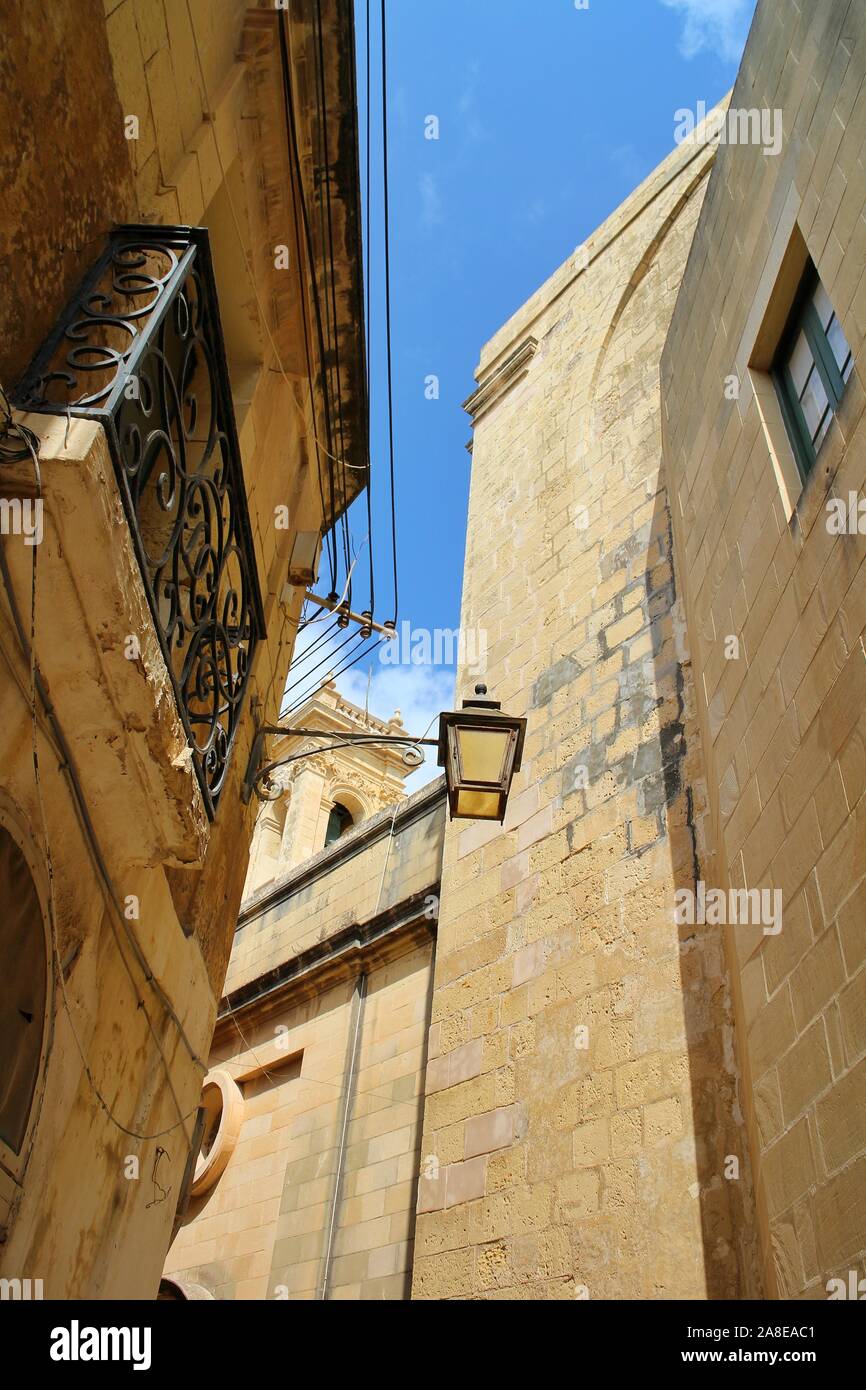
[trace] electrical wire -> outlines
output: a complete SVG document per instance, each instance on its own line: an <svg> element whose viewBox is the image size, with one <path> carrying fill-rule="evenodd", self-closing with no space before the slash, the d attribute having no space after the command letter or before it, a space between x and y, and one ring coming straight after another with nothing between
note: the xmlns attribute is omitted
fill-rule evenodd
<svg viewBox="0 0 866 1390"><path fill-rule="evenodd" d="M34 432L13 418L10 402L4 388L0 384L0 464L26 461L31 457L34 461L34 465L38 473L38 455L39 441ZM19 440L17 444L9 442L14 439Z"/></svg>
<svg viewBox="0 0 866 1390"><path fill-rule="evenodd" d="M344 638L333 647L329 647L316 663L307 670L298 675L297 679L285 687L283 694L283 701L290 692L310 679L314 672L333 660L337 652L350 643L361 641L360 633L355 631L349 631Z"/></svg>
<svg viewBox="0 0 866 1390"><path fill-rule="evenodd" d="M394 429L392 349L391 319L389 198L387 89L387 53L385 0L381 1L382 57L383 182L384 216L385 284L385 304L387 359L387 380L392 544L393 567L394 613L393 622L396 627L398 612L397 545L396 524Z"/></svg>
<svg viewBox="0 0 866 1390"><path fill-rule="evenodd" d="M334 511L333 464L347 465L331 451L332 447L327 446L321 442L314 428L309 430L306 412L297 400L269 323L269 317L262 302L244 239L222 156L215 126L213 130L215 151L236 232L258 309L261 322L267 335L279 370L289 388L290 396L302 419L304 426L328 460L331 479L332 516ZM212 107L189 0L185 0L187 13L202 90L209 111ZM298 185L303 216L309 234L308 222L302 188L300 165L294 121L293 102L289 102ZM318 288L311 259L311 283L317 307L317 318L321 331L321 316L318 304ZM285 36L281 12L277 14L282 46ZM320 348L323 371L325 367L324 340L320 330ZM326 391L322 395L329 426L330 408ZM312 244L308 233L308 250L311 256ZM330 429L326 427L326 433L331 441Z"/></svg>
<svg viewBox="0 0 866 1390"><path fill-rule="evenodd" d="M345 461L344 419L336 289L332 199L331 194L331 165L328 132L328 110L324 71L325 67L321 0L316 0L317 31L319 60L320 128L322 141L325 199L319 198L323 227L323 249L324 253L324 223L327 222L327 255L323 254L322 263L326 270L326 306L331 357L336 381L340 458ZM351 548L348 508L345 508L342 516L346 562L348 567ZM344 465L342 482L344 498L349 496ZM352 607L352 592L350 583L348 601ZM327 293L330 280L330 303Z"/></svg>
<svg viewBox="0 0 866 1390"><path fill-rule="evenodd" d="M332 615L332 621L324 630L305 650L292 659L289 669L289 674L296 668L306 662L312 653L317 650L324 641L331 636L338 625L338 619ZM300 632L306 631L306 624L301 627Z"/></svg>
<svg viewBox="0 0 866 1390"><path fill-rule="evenodd" d="M352 631L331 650L327 651L323 657L308 671L286 687L283 693L283 700L289 692L308 680L314 671L332 661L336 653L352 642L357 642L362 640L359 633Z"/></svg>
<svg viewBox="0 0 866 1390"><path fill-rule="evenodd" d="M287 679L295 667L303 664L311 651L318 647L327 636L333 633L334 626L342 628L339 615L335 616L332 610L326 610L317 618L307 619L303 625L304 630L318 622L326 621L330 617L331 621L323 633L298 659L290 664ZM344 593L337 605L338 610L348 603L347 595L350 591L351 577L359 558L356 553L349 569ZM334 653L327 653L325 658L291 685L284 688L283 699L288 692L310 676L312 672L329 660ZM335 649L339 651L351 637L359 639L362 634L354 633ZM367 543L366 536L362 546Z"/></svg>
<svg viewBox="0 0 866 1390"><path fill-rule="evenodd" d="M318 61L315 86L317 123L320 147L319 167L322 173L319 183L318 208L319 212L321 262L323 270L323 300L328 349L326 360L331 381L336 385L337 419L337 432L339 436L343 495L347 496L343 423L342 390L339 351L338 320L336 302L331 191L331 171L328 136L328 115L324 76L325 59L322 32L321 0L316 0L316 15L315 30L318 53ZM344 509L341 519L345 563L349 566L350 544L347 510ZM323 185L325 190L324 199L321 192Z"/></svg>
<svg viewBox="0 0 866 1390"><path fill-rule="evenodd" d="M334 474L328 466L328 480L331 493L331 513L325 505L325 494L321 466L322 445L315 430L312 436L316 445L316 468L318 476L318 496L320 496L322 517L334 515ZM310 393L310 409L314 411L314 402L316 395L313 384L313 359L310 348L310 329L307 320L306 304L302 303L300 314L303 326L304 357L307 368L307 383ZM331 593L336 590L336 540L332 524L325 533L325 544L331 564ZM289 149L293 149L292 118L290 105L292 98L285 80L282 96ZM297 273L300 279L300 268L304 262L299 220L295 216L295 252L297 259ZM284 29L279 24L279 46L284 73L288 58L286 58ZM295 187L297 200L303 200L303 187L300 181L300 169L295 160Z"/></svg>
<svg viewBox="0 0 866 1390"><path fill-rule="evenodd" d="M304 207L304 197L295 123L293 101L286 75L289 68L289 58L284 27L278 17L281 60L284 75L283 90L284 110L288 143L294 166L294 185L298 202ZM301 309L308 385L312 409L315 397L306 296L301 295ZM329 460L328 471L330 498L330 514L325 504L321 464L321 452L327 453L314 432L317 455L318 480L323 517L334 514L335 505L333 471ZM336 542L333 525L326 533L326 542L329 552L331 576L331 592L337 591L337 563ZM299 219L295 215L294 221L296 252L299 276L304 260ZM314 278L313 264L308 263L310 277Z"/></svg>
<svg viewBox="0 0 866 1390"><path fill-rule="evenodd" d="M284 71L285 99L290 144L305 240L322 370L327 377L328 355L325 350L321 302L315 268L310 220L304 195L293 93L288 82L288 73L294 70L291 29L286 11L280 10L277 17ZM291 396L307 428L306 413L294 395L261 299L240 226L240 221L228 181L217 134L214 127L214 147L228 197L232 217L260 315L279 369L289 387ZM344 450L339 456L334 450L329 393L325 390L323 397L328 445L323 444L314 427L310 432L318 449L327 459L331 501L330 516L336 511L336 496L332 466L366 472L369 493L371 472L369 454L366 463L354 466L345 457ZM208 109L212 109L198 38L192 16L190 0L185 0L186 8L202 90ZM394 465L392 440L391 481L392 543L394 566L396 615L396 529L394 495ZM328 532L328 545L331 550L332 592L336 592L336 559L332 541ZM344 546L347 564L349 551L347 511L345 507L341 519L344 527ZM308 377L312 399L314 399L311 355L308 351ZM295 218L300 268L300 229ZM334 279L333 246L330 264L332 290ZM325 497L319 467L320 494ZM320 123L324 133L326 109ZM371 502L367 521L372 522L372 506ZM320 69L324 61L320 42ZM347 495L344 472L344 500ZM390 360L390 320L389 316L389 356ZM338 425L342 431L342 411ZM371 612L373 608L373 594L371 590ZM390 316L390 291L388 287L389 311ZM372 573L372 540L370 561ZM391 264L386 250L386 263ZM330 188L328 183L327 194L330 199ZM326 259L323 245L323 265ZM306 333L306 317L304 313L304 327Z"/></svg>
<svg viewBox="0 0 866 1390"><path fill-rule="evenodd" d="M380 637L371 641L351 660L329 673L328 678L313 691L305 693L292 704L281 712L281 718L293 713L324 690L332 680L336 680L341 675L353 667L367 655L371 653L387 639Z"/></svg>
<svg viewBox="0 0 866 1390"><path fill-rule="evenodd" d="M173 1022L193 1061L204 1071L206 1066L194 1051L170 1002L155 977L119 905L93 829L68 746L47 695L38 670L35 653L36 597L36 555L34 546L33 554L31 609L31 640L26 641L2 547L0 547L0 563L2 567L2 577L25 660L29 659L31 675L31 697L34 771L42 818L49 878L50 896L53 904L54 879L39 769L37 732L45 721L40 721L38 713L38 700L44 705L56 742L48 740L56 754L65 758L60 768L67 774L80 820L86 832L89 849L99 869L99 876L109 902L122 922L131 946L148 983L154 991L168 1016ZM329 323L329 341L331 337L330 317L333 312L334 368L337 380L338 423L341 449L340 456L335 455L331 425L328 393L323 393L326 410L326 430L330 447L323 446L314 428L310 431L315 442L318 456L319 451L324 452L330 464L337 463L343 470L347 467L367 471L368 519L371 533L370 469L369 454L365 465L351 465L345 458L343 427L342 388L337 337L337 319L334 267L333 226L330 192L330 184L328 180L327 113L324 88L324 59L320 3L317 3L319 52L320 56L321 127L325 148L325 162L326 178L331 304L327 304L327 269L326 274L326 305ZM387 68L384 0L382 0L382 79L384 170L385 240L386 323L388 370L388 403L392 536L395 623L398 607L395 487L393 420L393 382L391 325L387 126ZM56 916L53 905L49 913L54 937L55 966L58 971L65 1008L88 1081L99 1103L111 1121L126 1134L141 1140L151 1140L161 1137L182 1125L197 1112L198 1104L172 1126L153 1134L147 1135L132 1130L118 1121L96 1085L72 1019L62 971L59 967L59 952L56 937ZM271 343L278 366L289 389L290 396L307 426L306 413L296 397L286 373L261 300L246 250L216 134L214 128L214 145L223 180L228 195L236 230L259 309L260 317ZM298 190L301 201L310 261L310 269L319 338L320 355L324 370L327 371L321 308L312 255L312 242L300 175L300 165L294 116L293 100L289 97L287 101L298 180ZM367 196L368 280L367 291L368 321L370 316L370 261L369 257L370 215L370 74L370 8L368 0L367 9ZM5 443L7 433L4 429L0 450L0 458L4 461L16 461L32 454L37 480L37 494L41 499L41 482L38 463L38 442L32 432L22 447L10 453ZM185 1L204 96L209 109L211 105L197 36L190 8L190 0ZM144 1002L140 998L139 1005L143 1010L165 1068L168 1084L179 1113L180 1109L166 1060ZM363 647L353 660L345 662L336 674L341 674L355 665L368 653L380 645L383 639L379 638ZM351 593L351 569L355 567L349 563L350 538L345 507L342 516L346 565L349 572L349 593ZM372 543L370 549L370 606L374 608ZM308 372L312 403L314 396L312 385L312 368L307 337ZM115 932L115 937L127 974L129 967ZM335 510L333 480L331 475L331 516ZM0 402L4 415L9 411L4 392ZM336 590L336 557L333 551L333 586ZM367 362L367 388L369 402L370 368ZM324 504L320 461L319 480L321 497ZM343 497L348 496L344 471L343 476ZM25 441L25 426L16 426ZM284 43L284 30L281 22L281 39ZM12 670L7 654L4 650L4 657ZM325 681L318 689L324 689L329 682ZM307 331L306 314L304 317L305 336ZM304 696L299 703L303 703L311 696ZM343 642L336 650L341 650L347 643ZM300 232L296 222L296 232L299 240ZM324 662L319 662L313 671ZM323 244L323 265L325 260ZM43 726L41 731L46 738Z"/></svg>
<svg viewBox="0 0 866 1390"><path fill-rule="evenodd" d="M336 609L342 608L344 604L348 607L351 601L351 584L352 574L357 563L358 556L356 555L348 569L347 575L342 594L337 597L334 605ZM327 621L328 617L334 610L326 609L318 617L308 618L302 626L308 627L318 623ZM362 546L367 543L368 537L365 537Z"/></svg>
<svg viewBox="0 0 866 1390"><path fill-rule="evenodd" d="M326 352L322 310L317 276L315 270L316 260L314 252L310 219L303 191L303 184L293 91L286 90L286 102L289 119L291 151L295 167L295 174L305 239L322 376L327 384L328 356ZM336 512L336 494L333 463L340 462L333 453L333 437L329 394L326 388L322 395L325 414L325 430L329 445L325 451L328 462L329 487L331 498L331 516ZM282 13L278 14L281 51L284 68L284 81L288 84L288 72L294 69L291 29ZM331 591L336 593L336 581ZM348 566L348 552L346 548L346 558Z"/></svg>
<svg viewBox="0 0 866 1390"><path fill-rule="evenodd" d="M371 455L371 364L372 320L371 290L372 278L371 235L371 151L372 147L371 126L371 0L366 0L366 158L366 213L365 251L366 273L365 279L366 301L366 331L367 339L366 362L367 413L368 431L367 449L368 467ZM372 533L372 488L368 479L366 494L368 533L370 538L369 563L370 613L375 612L375 599Z"/></svg>

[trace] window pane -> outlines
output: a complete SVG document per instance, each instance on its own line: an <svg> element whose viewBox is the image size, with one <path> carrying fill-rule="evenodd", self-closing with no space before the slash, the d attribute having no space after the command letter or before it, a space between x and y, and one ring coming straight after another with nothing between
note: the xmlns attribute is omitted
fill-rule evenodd
<svg viewBox="0 0 866 1390"><path fill-rule="evenodd" d="M810 436L814 442L820 429L829 405L828 399L820 376L817 370L813 368L801 397L800 404L806 421Z"/></svg>
<svg viewBox="0 0 866 1390"><path fill-rule="evenodd" d="M798 293L795 310L789 316L774 369L777 388L785 410L789 431L801 474L805 477L814 463L815 456L827 434L844 385L853 371L853 357L829 296L809 261L799 290L809 297L804 301ZM814 345L817 357L813 355L810 343Z"/></svg>
<svg viewBox="0 0 866 1390"><path fill-rule="evenodd" d="M814 292L812 297L813 303L820 320L822 326L826 331L834 312L831 302L821 282L819 281Z"/></svg>
<svg viewBox="0 0 866 1390"><path fill-rule="evenodd" d="M816 452L820 449L830 425L833 415L832 409L828 408L825 413L823 419L813 440L813 446Z"/></svg>
<svg viewBox="0 0 866 1390"><path fill-rule="evenodd" d="M838 319L833 313L827 327L827 338L843 379L847 379L846 374L850 375L852 361L850 350Z"/></svg>
<svg viewBox="0 0 866 1390"><path fill-rule="evenodd" d="M797 397L801 396L810 372L813 368L814 362L805 334L801 332L798 336L788 362L789 368Z"/></svg>

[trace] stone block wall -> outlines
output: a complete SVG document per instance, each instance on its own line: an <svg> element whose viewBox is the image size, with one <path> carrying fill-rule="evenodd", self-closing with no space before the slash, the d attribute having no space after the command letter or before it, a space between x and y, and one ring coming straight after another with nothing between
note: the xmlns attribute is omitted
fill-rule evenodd
<svg viewBox="0 0 866 1390"><path fill-rule="evenodd" d="M313 36L308 13L228 0L63 0L45 9L17 1L5 7L0 106L11 134L5 162L10 192L2 257L11 291L0 306L0 371L11 391L115 222L205 225L209 230L267 633L257 650L218 813L209 824L195 786L180 788L188 762L167 677L139 576L126 566L130 536L105 449L80 421L59 430L57 416L31 420L39 436L47 531L37 567L35 649L55 715L72 743L98 845L89 844L71 785L72 765L38 715L42 796L36 795L31 744L30 670L9 617L0 619L13 677L2 688L0 817L19 828L41 885L53 879L56 897L44 1056L24 1148L13 1173L0 1173L0 1268L5 1277L43 1279L46 1297L154 1297L186 1168L212 1029L240 904L256 807L242 802L241 785L257 721L277 718L304 592L284 593L293 532L275 520L286 509L293 530L316 530L324 520L313 436L323 437L325 410L314 347L310 378L300 360L311 287L295 251L288 273L276 268L275 245L297 246L299 184L311 206L321 185L312 166L317 105L294 84L303 158L292 177L278 24L286 24L291 61L309 75ZM359 267L351 7L328 0L321 7L328 116L348 133L332 163L344 436L348 455L366 438ZM13 591L28 612L34 549L9 547ZM91 486L82 526L68 527L67 484ZM364 475L357 469L328 499L338 511ZM141 661L121 655L130 636L140 639ZM201 822L184 839L177 829L183 819Z"/></svg>
<svg viewBox="0 0 866 1390"><path fill-rule="evenodd" d="M227 1168L210 1192L192 1200L188 1216L169 1253L165 1274L206 1288L217 1299L309 1300L321 1297L340 1150L347 1067L357 1019L354 981L348 980L303 1001L287 999L251 1025L246 1018L221 1025L210 1064L236 1077L243 1095L243 1123ZM422 1062L426 1036L431 949L430 942L370 972L361 1020L358 1064L351 1091L351 1116L346 1133L343 1179L333 1233L327 1285L329 1299L406 1298L412 1257L420 1130Z"/></svg>
<svg viewBox="0 0 866 1390"><path fill-rule="evenodd" d="M737 926L727 933L738 1022L737 1044L746 1082L743 1102L753 1153L765 1285L775 1297L827 1297L827 1280L866 1268L866 592L866 535L832 535L827 526L827 500L866 496L865 347L866 329L866 16L861 5L838 0L811 6L763 1L759 7L730 105L780 112L784 139L775 157L750 144L720 148L662 362L665 454L673 501L676 568L684 590L707 772L709 817L717 853L708 879L722 888L764 888L782 893L782 928L776 935ZM799 238L805 243L853 350L854 366L838 414L804 488L787 492L793 457L760 352L761 330L785 293L785 259ZM725 657L729 637L739 642L736 659Z"/></svg>
<svg viewBox="0 0 866 1390"><path fill-rule="evenodd" d="M447 831L427 1082L413 1297L420 1298L698 1298L749 1294L759 1286L751 1240L748 1158L733 1120L738 1080L731 1044L732 1019L720 936L674 925L674 889L694 884L707 851L701 741L673 555L667 486L661 462L659 360L713 159L712 147L678 148L504 327L482 353L478 390L467 404L475 423L462 625L487 631L489 693L510 713L528 716L525 754L503 827L453 822ZM743 1180L733 1184L723 1176L727 1155L737 1158Z"/></svg>
<svg viewBox="0 0 866 1390"><path fill-rule="evenodd" d="M226 1167L210 1190L194 1195L166 1262L166 1275L203 1288L217 1299L406 1299L410 1291L435 926L444 824L444 788L441 780L375 816L282 879L275 889L248 902L227 978L227 990L211 1053L211 1070L227 1072L242 1092L242 1125Z"/></svg>
<svg viewBox="0 0 866 1390"><path fill-rule="evenodd" d="M232 993L352 924L364 924L410 898L421 896L439 882L444 824L444 780L438 779L435 787L428 785L347 832L344 836L244 902L226 980L226 993ZM435 921L436 906L431 899L429 920Z"/></svg>

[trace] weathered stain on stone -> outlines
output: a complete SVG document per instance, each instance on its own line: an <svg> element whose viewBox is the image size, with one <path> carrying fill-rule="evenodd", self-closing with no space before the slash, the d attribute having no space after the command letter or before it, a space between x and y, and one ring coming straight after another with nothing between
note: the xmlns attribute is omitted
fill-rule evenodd
<svg viewBox="0 0 866 1390"><path fill-rule="evenodd" d="M135 220L135 199L126 144L122 137L123 115L114 82L106 37L104 6L100 0L76 0L75 4L52 4L48 23L46 8L19 0L4 18L0 63L0 184L4 188L4 240L0 247L0 380L11 389L53 325L57 314L100 248L102 236L113 222Z"/></svg>
<svg viewBox="0 0 866 1390"><path fill-rule="evenodd" d="M548 669L533 685L531 699L533 708L541 708L549 704L556 692L573 681L580 675L582 668L573 656L565 656Z"/></svg>

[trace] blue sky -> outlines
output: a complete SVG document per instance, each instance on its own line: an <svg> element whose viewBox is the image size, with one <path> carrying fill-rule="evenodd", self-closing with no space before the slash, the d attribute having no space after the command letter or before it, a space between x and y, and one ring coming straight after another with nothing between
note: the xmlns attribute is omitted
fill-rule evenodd
<svg viewBox="0 0 866 1390"><path fill-rule="evenodd" d="M460 404L471 393L481 346L673 148L676 108L714 104L733 85L755 0L592 0L585 9L563 0L387 0L392 331L394 374L399 615L416 629L457 628L459 621L470 466L470 423ZM369 337L372 379L373 539L379 621L393 616L385 379L378 0L373 0L373 122L372 322ZM369 709L387 719L398 705L411 732L420 734L434 714L454 699L453 666L383 666L374 656ZM357 0L356 15L363 171L364 144L366 0ZM347 695L363 704L369 681L364 663L337 682ZM367 533L365 507L356 504L351 513L353 539L359 544ZM425 379L439 377L439 399L425 399ZM438 117L439 140L425 139L425 121ZM366 602L366 582L359 579L353 604Z"/></svg>

